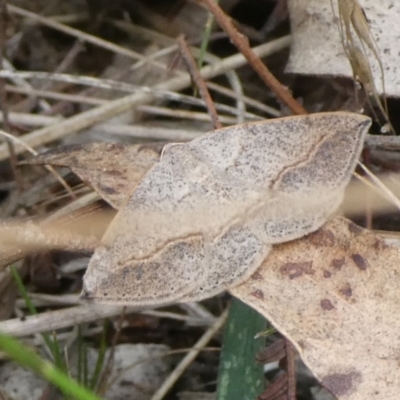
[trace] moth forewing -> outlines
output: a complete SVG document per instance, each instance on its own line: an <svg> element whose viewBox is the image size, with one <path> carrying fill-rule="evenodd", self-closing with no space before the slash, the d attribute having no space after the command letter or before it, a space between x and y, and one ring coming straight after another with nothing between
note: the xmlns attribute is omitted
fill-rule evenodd
<svg viewBox="0 0 400 400"><path fill-rule="evenodd" d="M156 305L209 297L246 280L258 267L266 257L272 245L301 237L319 228L339 206L344 190L350 179L363 146L365 135L371 122L368 117L346 112L334 112L282 118L224 128L206 134L188 143L166 146L160 162L149 171L135 189L125 206L118 214L105 235L102 246L96 250L84 278L84 296L89 299L117 304L142 305Z"/></svg>

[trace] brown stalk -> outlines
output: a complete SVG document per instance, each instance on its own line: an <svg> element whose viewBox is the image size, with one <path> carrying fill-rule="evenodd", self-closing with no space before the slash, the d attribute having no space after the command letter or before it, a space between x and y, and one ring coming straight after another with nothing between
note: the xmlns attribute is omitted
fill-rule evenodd
<svg viewBox="0 0 400 400"><path fill-rule="evenodd" d="M269 345L258 354L256 358L257 362L264 364L275 362L280 360L286 356L286 350L285 343L284 339L280 339Z"/></svg>
<svg viewBox="0 0 400 400"><path fill-rule="evenodd" d="M296 380L295 357L294 349L290 341L284 338L275 342L262 351L260 355L257 356L257 361L265 363L279 361L279 364L283 371L282 371L258 398L258 400L296 400Z"/></svg>
<svg viewBox="0 0 400 400"><path fill-rule="evenodd" d="M287 395L287 374L283 373L274 380L263 393L259 396L257 400L288 400Z"/></svg>
<svg viewBox="0 0 400 400"><path fill-rule="evenodd" d="M177 40L180 50L182 56L186 64L190 74L193 81L197 86L200 94L206 105L208 113L209 114L213 124L213 128L216 129L222 128L222 125L219 119L218 114L206 84L198 69L195 61L185 40L183 35L180 35Z"/></svg>
<svg viewBox="0 0 400 400"><path fill-rule="evenodd" d="M117 323L115 328L115 332L113 336L109 354L108 356L99 381L99 386L97 391L101 394L104 394L108 390L109 380L112 370L114 362L115 354L115 350L117 345L120 338L121 333L127 310L127 308L123 307Z"/></svg>
<svg viewBox="0 0 400 400"><path fill-rule="evenodd" d="M206 7L208 11L212 13L221 27L228 35L230 39L248 61L253 68L264 82L276 95L281 101L285 103L294 114L307 114L307 111L295 100L286 87L281 84L275 77L261 60L252 50L250 46L247 38L238 32L231 20L223 11L214 0L201 0L202 4Z"/></svg>
<svg viewBox="0 0 400 400"><path fill-rule="evenodd" d="M295 357L295 353L294 348L290 341L285 338L286 349L286 353L285 366L288 381L287 382L287 392L288 400L296 400L296 374Z"/></svg>
<svg viewBox="0 0 400 400"><path fill-rule="evenodd" d="M84 49L84 45L81 40L77 39L64 58L54 72L57 73L62 73L68 70L69 68L74 62L76 58ZM49 110L44 113L46 115L56 115L59 111L58 107L60 103L58 103ZM39 89L43 90L47 90L51 89L53 85L51 82L48 82Z"/></svg>
<svg viewBox="0 0 400 400"><path fill-rule="evenodd" d="M81 40L77 39L73 45L64 58L53 72L56 73L62 73L66 71L75 60L79 53L83 51L84 45ZM30 96L22 101L13 107L15 111L19 111L28 112L34 107L38 100L38 96ZM43 115L55 115L59 113L62 114L63 110L58 108L59 103L58 103L48 109L45 109ZM52 89L56 85L51 81L46 81L45 83L36 88L44 91ZM57 86L57 90L62 91L68 88L68 85L60 83Z"/></svg>

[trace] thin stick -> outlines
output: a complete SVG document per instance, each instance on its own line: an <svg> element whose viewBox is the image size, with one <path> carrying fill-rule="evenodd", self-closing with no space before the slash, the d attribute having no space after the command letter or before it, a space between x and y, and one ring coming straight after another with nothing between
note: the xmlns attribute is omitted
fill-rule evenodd
<svg viewBox="0 0 400 400"><path fill-rule="evenodd" d="M215 129L222 128L221 122L220 122L217 111L204 80L201 75L198 69L195 61L185 40L183 35L178 37L178 43L183 57L185 61L191 76L193 80L196 84L199 90L201 96L206 105L209 114L212 121L213 127Z"/></svg>
<svg viewBox="0 0 400 400"><path fill-rule="evenodd" d="M30 97L30 98L34 97L34 91L35 89L25 80L21 78L15 77L17 78L11 78L11 80L17 87L18 88L25 91ZM12 71L16 71L15 67L6 59L3 59L3 69L6 70ZM39 107L44 111L49 110L51 107L46 101L41 99L38 103ZM6 85L6 90L9 91L9 85Z"/></svg>
<svg viewBox="0 0 400 400"><path fill-rule="evenodd" d="M67 53L63 60L59 63L53 73L61 73L67 70L81 51L84 49L83 42L78 39L73 45ZM24 101L16 106L17 109L21 110L21 106L28 110L32 110L37 102L36 98L32 97L27 101ZM54 86L52 80L47 80L41 84L39 89L46 90L50 90L50 88ZM55 114L54 110L55 106L51 106L53 107L48 107L45 111L47 115Z"/></svg>
<svg viewBox="0 0 400 400"><path fill-rule="evenodd" d="M127 307L124 306L118 319L118 323L116 325L115 333L114 333L106 362L102 369L101 375L99 381L99 386L98 391L101 393L106 391L107 383L109 377L110 377L113 367L114 363L115 349L118 343L120 337L123 324L126 315L125 315Z"/></svg>
<svg viewBox="0 0 400 400"><path fill-rule="evenodd" d="M63 93L54 92L46 90L41 90L31 89L23 87L18 87L10 85L6 85L6 90L12 93L26 94L30 96L35 96L57 100L70 102L74 103L78 103L94 105L99 105L103 104L108 101L106 100L79 95Z"/></svg>
<svg viewBox="0 0 400 400"><path fill-rule="evenodd" d="M159 43L163 47L167 47L146 57L153 59L168 54L173 51L176 51L177 47L176 43L172 39L167 36L143 27L132 24L132 22L118 21L109 21L110 23L135 37L139 35L144 37L146 39ZM226 71L226 77L232 88L229 92L228 96L232 97L236 102L236 106L238 113L237 123L244 123L244 114L246 110L241 82L236 71ZM211 63L216 63L220 62L220 58L210 53L205 53L205 60ZM197 58L201 51L195 47L190 47L191 53ZM215 91L220 92L221 86L216 85ZM131 68L135 68L141 63L139 62Z"/></svg>
<svg viewBox="0 0 400 400"><path fill-rule="evenodd" d="M0 71L0 78L11 78L20 77L47 80L53 80L75 84L84 85L105 89L123 91L131 93L141 92L151 93L160 98L179 101L194 105L204 106L203 101L193 97L181 94L168 90L158 90L154 88L147 87L143 87L109 79L103 79L86 76L79 76L68 74L28 71L19 72L7 71ZM235 115L238 115L238 110L224 104L215 103L215 107L220 110L229 112ZM248 118L253 118L260 119L262 118L248 112L246 112L239 115ZM103 100L100 104L104 104L108 101ZM83 100L85 97L81 97ZM98 100L96 104L99 104Z"/></svg>
<svg viewBox="0 0 400 400"><path fill-rule="evenodd" d="M53 124L63 120L63 118L43 115L39 114L34 114L14 112L9 112L9 120L14 124L20 124L30 126L45 126ZM0 114L0 122L3 122L3 118Z"/></svg>
<svg viewBox="0 0 400 400"><path fill-rule="evenodd" d="M108 100L73 94L61 93L44 90L38 90L29 88L6 85L6 89L8 92L24 94L46 98L76 103L95 105L105 104ZM258 101L243 95L238 95L238 93L230 89L221 86L212 82L207 82L208 87L220 93L232 98L238 98L243 102L269 115L276 117L282 116L279 111Z"/></svg>
<svg viewBox="0 0 400 400"><path fill-rule="evenodd" d="M400 210L400 200L381 180L366 167L363 163L359 162L358 165L363 169L366 174L376 186L376 187L380 189L380 190L386 198L390 201Z"/></svg>
<svg viewBox="0 0 400 400"><path fill-rule="evenodd" d="M64 58L56 68L54 72L57 73L62 73L68 69L74 62L76 58L84 49L84 45L81 40L77 39ZM46 81L41 87L40 89L45 90L49 90L54 84L50 81ZM54 109L53 106L51 110L47 110L47 114L51 114Z"/></svg>
<svg viewBox="0 0 400 400"><path fill-rule="evenodd" d="M4 321L0 321L0 332L11 335L15 337L22 337L45 332L57 330L84 323L88 323L102 319L115 317L121 315L124 306L112 306L104 304L84 304L79 306L51 311L29 316L26 316L24 320L17 318ZM161 317L172 318L176 319L176 317L169 313L161 312L135 307L126 307L125 315L139 312L150 315L155 315ZM186 322L192 322L203 320L203 325L212 325L217 319L206 316L201 318L197 318L188 316Z"/></svg>
<svg viewBox="0 0 400 400"><path fill-rule="evenodd" d="M209 122L210 118L207 113L161 107L153 106L140 106L136 109L140 112L153 115L162 116L167 116L172 118L176 118L180 120L185 119ZM11 123L24 125L34 127L38 127L47 126L62 121L63 118L38 114L10 112L9 117ZM236 124L236 118L227 115L223 115L219 117L222 123L232 125ZM119 125L109 124L113 126L123 126L127 127L130 125L117 124ZM258 120L262 119L261 117L256 119L252 118L250 120ZM103 104L108 100L104 100L100 102ZM2 121L2 117L0 114L0 122ZM134 128L135 124L130 127Z"/></svg>
<svg viewBox="0 0 400 400"><path fill-rule="evenodd" d="M126 96L77 115L59 123L59 124L34 131L24 136L24 142L32 147L39 146L54 140L58 140L72 133L86 128L94 124L105 120L130 109L134 107L152 102L155 98L154 90L163 90L178 91L190 86L190 77L175 77L165 82L158 84L153 87L153 92L144 91ZM245 64L246 60L242 54L236 54L223 60L218 64L212 65L202 68L201 73L204 79L208 79L224 73L228 70L237 68ZM262 45L252 50L257 54L265 56L280 50L288 46L291 40L290 35ZM5 145L0 145L0 161L4 160L9 156ZM23 152L24 148L18 144L15 148L17 154Z"/></svg>
<svg viewBox="0 0 400 400"><path fill-rule="evenodd" d="M7 7L9 13L15 14L23 17L28 18L36 22L54 29L81 40L106 49L115 53L119 54L124 55L133 59L137 60L144 57L140 54L113 43L70 27L61 23L57 22L53 19L47 18L15 6L9 4Z"/></svg>
<svg viewBox="0 0 400 400"><path fill-rule="evenodd" d="M258 109L258 110L275 117L283 116L280 111L257 100L251 98L242 94L239 94L236 92L220 85L213 82L207 82L207 86L212 89L220 93L232 98L239 99L244 103Z"/></svg>
<svg viewBox="0 0 400 400"><path fill-rule="evenodd" d="M189 141L205 132L202 131L153 126L151 125L128 125L120 124L116 125L109 123L97 125L94 129L96 133L113 137L118 136L130 137L140 139L148 139L168 141L181 142ZM12 122L31 126L44 126L54 124L64 120L57 117L51 117L32 114L14 113L10 113L10 119ZM150 109L139 107L142 112L149 112L160 115L166 115L178 118L188 118L192 120L209 121L209 117L207 114L182 111L164 110L161 108ZM23 140L13 137L13 140L23 146L34 155L38 154L35 150L25 144ZM222 120L228 124L234 124L235 120L230 117L223 117Z"/></svg>
<svg viewBox="0 0 400 400"><path fill-rule="evenodd" d="M371 147L381 147L385 149L392 150L398 150L400 147L400 136L393 136L375 135L367 134L366 140L366 144Z"/></svg>
<svg viewBox="0 0 400 400"><path fill-rule="evenodd" d="M206 7L215 17L221 27L228 35L230 39L246 58L250 64L267 86L269 86L279 99L287 105L291 109L294 114L307 114L307 112L292 96L286 87L283 86L275 77L261 60L253 51L249 45L248 40L246 37L239 33L228 16L224 13L215 0L202 0L202 2Z"/></svg>
<svg viewBox="0 0 400 400"><path fill-rule="evenodd" d="M115 317L121 314L123 306L111 306L103 304L85 304L85 305L47 312L35 315L27 316L23 321L18 318L12 319L5 321L0 321L0 332L11 335L15 337L21 337L31 335L37 333L47 332L69 327L75 325L96 321L100 319ZM126 314L139 311L139 308L127 308Z"/></svg>
<svg viewBox="0 0 400 400"><path fill-rule="evenodd" d="M218 319L214 323L203 335L195 344L191 350L181 361L174 370L164 382L161 386L151 398L151 400L161 400L171 388L183 373L188 366L192 363L199 353L222 327L226 321L228 313L228 309L226 309Z"/></svg>
<svg viewBox="0 0 400 400"><path fill-rule="evenodd" d="M38 307L69 306L77 306L81 304L81 301L78 295L51 295L39 293L29 293L29 296L34 306ZM151 310L146 310L141 312L141 314L161 318L166 318L185 322L188 324L196 326L209 326L215 321L215 317L195 317L185 314L174 312ZM16 306L20 308L27 308L26 303L22 298L16 300Z"/></svg>
<svg viewBox="0 0 400 400"><path fill-rule="evenodd" d="M97 88L113 90L117 90L129 92L133 92L138 90L138 86L114 80L97 78L88 76L76 75L61 73L57 73L34 71L8 71L4 70L0 72L0 78L13 78L17 77L25 79L39 79L43 80L47 83L50 81L55 81L64 82L72 84L89 86Z"/></svg>
<svg viewBox="0 0 400 400"><path fill-rule="evenodd" d="M180 119L180 120L185 119L201 121L210 121L210 117L209 114L201 112L167 108L154 106L138 106L137 110L144 113L159 115L167 116ZM221 123L232 125L236 124L236 118L226 115L219 115L218 117Z"/></svg>
<svg viewBox="0 0 400 400"><path fill-rule="evenodd" d="M287 380L287 400L296 400L296 375L295 354L295 350L293 346L289 340L285 337L286 353L286 370L288 382Z"/></svg>

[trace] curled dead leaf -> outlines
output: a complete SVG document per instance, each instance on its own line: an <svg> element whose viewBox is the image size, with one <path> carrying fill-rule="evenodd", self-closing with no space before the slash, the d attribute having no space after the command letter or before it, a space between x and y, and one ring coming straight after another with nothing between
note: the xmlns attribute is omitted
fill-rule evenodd
<svg viewBox="0 0 400 400"><path fill-rule="evenodd" d="M63 166L71 168L84 182L93 187L96 192L106 201L112 206L117 209L121 208L127 199L127 195L132 191L144 175L159 159L160 146L142 145L127 145L119 143L90 143L90 144L66 146L52 149L31 159L26 163L37 165L47 164L55 166Z"/></svg>
<svg viewBox="0 0 400 400"><path fill-rule="evenodd" d="M232 294L260 312L282 333L291 340L298 350L303 360L327 389L340 400L397 399L400 393L399 366L400 340L399 284L400 278L400 250L385 244L383 240L371 232L361 228L344 218L336 217L317 231L301 239L275 246L263 264L249 280L230 290Z"/></svg>

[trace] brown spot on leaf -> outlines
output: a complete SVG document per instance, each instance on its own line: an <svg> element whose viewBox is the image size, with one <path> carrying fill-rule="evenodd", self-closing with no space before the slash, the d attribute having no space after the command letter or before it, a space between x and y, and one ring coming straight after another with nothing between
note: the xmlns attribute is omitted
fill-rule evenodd
<svg viewBox="0 0 400 400"><path fill-rule="evenodd" d="M116 150L120 151L124 149L124 145L121 143L113 142L115 143L108 143L107 146L107 150L110 151Z"/></svg>
<svg viewBox="0 0 400 400"><path fill-rule="evenodd" d="M339 259L333 259L330 264L334 269L340 270L343 265L344 265L345 261L345 257L343 257Z"/></svg>
<svg viewBox="0 0 400 400"><path fill-rule="evenodd" d="M114 176L120 176L122 175L121 171L117 170L108 170L105 172L109 175Z"/></svg>
<svg viewBox="0 0 400 400"><path fill-rule="evenodd" d="M256 297L257 299L262 300L264 299L264 296L263 291L258 289L259 290L254 290L256 291L251 292L252 296Z"/></svg>
<svg viewBox="0 0 400 400"><path fill-rule="evenodd" d="M348 226L349 231L354 234L357 235L361 234L363 232L363 228L360 227L352 222L349 221Z"/></svg>
<svg viewBox="0 0 400 400"><path fill-rule="evenodd" d="M389 247L383 240L377 238L374 243L373 245L374 249L378 250L379 251L383 250Z"/></svg>
<svg viewBox="0 0 400 400"><path fill-rule="evenodd" d="M334 246L336 242L334 234L329 230L325 229L320 229L315 232L309 235L309 239L314 246L319 247L325 246L329 247L333 247Z"/></svg>
<svg viewBox="0 0 400 400"><path fill-rule="evenodd" d="M328 299L322 299L320 305L321 303L321 308L324 310L329 311L333 309L334 309L334 307L330 300Z"/></svg>
<svg viewBox="0 0 400 400"><path fill-rule="evenodd" d="M287 263L283 265L280 269L280 271L283 275L287 275L291 280L300 276L304 273L309 275L314 273L314 270L312 268L312 260L307 262L291 263Z"/></svg>
<svg viewBox="0 0 400 400"><path fill-rule="evenodd" d="M351 393L355 391L361 376L359 372L352 372L348 374L336 374L328 375L322 378L322 383L331 393L337 397L344 396Z"/></svg>
<svg viewBox="0 0 400 400"><path fill-rule="evenodd" d="M360 270L366 270L368 265L367 266L367 262L361 254L353 254L352 253L351 258L356 265Z"/></svg>
<svg viewBox="0 0 400 400"><path fill-rule="evenodd" d="M324 270L323 273L324 278L330 278L331 276L331 272L327 271L329 270Z"/></svg>
<svg viewBox="0 0 400 400"><path fill-rule="evenodd" d="M255 280L260 281L262 278L261 274L258 272L257 272L255 273L251 276L252 281L253 280Z"/></svg>
<svg viewBox="0 0 400 400"><path fill-rule="evenodd" d="M117 191L113 188L109 186L101 185L99 185L99 189L103 192L109 194L115 194Z"/></svg>
<svg viewBox="0 0 400 400"><path fill-rule="evenodd" d="M343 296L347 297L351 297L352 295L352 289L349 283L346 283L339 291Z"/></svg>

